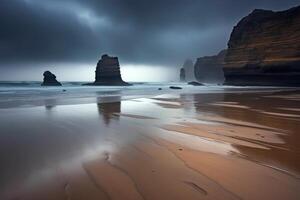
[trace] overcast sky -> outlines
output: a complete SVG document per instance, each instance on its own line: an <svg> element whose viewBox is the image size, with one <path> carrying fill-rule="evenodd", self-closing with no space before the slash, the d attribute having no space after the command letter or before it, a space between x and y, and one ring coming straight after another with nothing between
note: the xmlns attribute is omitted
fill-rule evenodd
<svg viewBox="0 0 300 200"><path fill-rule="evenodd" d="M40 80L42 71L49 69L56 73L60 80L93 80L96 62L102 54L107 53L119 57L123 76L128 80L141 80L146 71L146 76L150 80L165 79L170 74L173 79L177 70L187 57L194 60L198 57L206 55L212 55L225 48L232 28L240 19L256 8L283 10L300 4L300 0L180 0L0 0L0 80Z"/></svg>

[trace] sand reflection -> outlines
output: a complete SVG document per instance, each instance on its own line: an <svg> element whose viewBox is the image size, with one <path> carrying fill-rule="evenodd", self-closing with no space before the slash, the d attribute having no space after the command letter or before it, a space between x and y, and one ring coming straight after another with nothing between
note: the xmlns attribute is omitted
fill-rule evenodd
<svg viewBox="0 0 300 200"><path fill-rule="evenodd" d="M113 102L103 102L102 104L103 98L98 98L97 103L98 101L97 105L99 114L102 118L104 122L107 126L110 124L111 120L119 120L119 115L117 115L121 113L121 98L119 97L114 97L109 99ZM108 100L106 97L105 100Z"/></svg>
<svg viewBox="0 0 300 200"><path fill-rule="evenodd" d="M286 98L290 93L285 93L285 98L273 92L258 93L181 94L163 95L122 101L120 96L113 96L97 99L97 104L88 104L56 106L54 113L52 107L43 107L8 109L0 113L1 140L0 163L0 199L8 200L13 199L37 200L84 199L94 200L99 199L210 199L299 199L300 195L299 191L300 181L299 134L300 126L294 116L299 110L297 96L294 91L292 98ZM56 105L51 100L45 105ZM285 115L276 115L271 113L282 113ZM271 102L265 99L276 99ZM51 110L51 118L47 113Z"/></svg>

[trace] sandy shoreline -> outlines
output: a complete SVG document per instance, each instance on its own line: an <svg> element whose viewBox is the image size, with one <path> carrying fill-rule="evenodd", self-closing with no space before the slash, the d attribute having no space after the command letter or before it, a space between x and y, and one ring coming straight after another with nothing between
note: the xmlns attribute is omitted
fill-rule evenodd
<svg viewBox="0 0 300 200"><path fill-rule="evenodd" d="M126 99L117 96L111 101L94 103L11 108L1 109L0 116L1 137L0 142L0 177L0 199L46 199L174 199L300 199L300 173L300 122L299 92L287 90L279 92L269 91L250 93L246 92L198 94L194 93L182 93L160 94L149 97Z"/></svg>

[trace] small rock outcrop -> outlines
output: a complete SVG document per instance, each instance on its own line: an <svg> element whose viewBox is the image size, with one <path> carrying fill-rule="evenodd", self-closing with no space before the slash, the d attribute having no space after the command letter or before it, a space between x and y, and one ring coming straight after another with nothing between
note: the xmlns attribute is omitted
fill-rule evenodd
<svg viewBox="0 0 300 200"><path fill-rule="evenodd" d="M218 55L214 56L207 56L198 58L196 62L194 67L195 71L195 76L197 80L198 81L208 83L223 83L224 81L224 72L223 74L224 59L226 54L226 50L222 50Z"/></svg>
<svg viewBox="0 0 300 200"><path fill-rule="evenodd" d="M194 81L192 81L188 83L188 85L199 86L204 86L204 84Z"/></svg>
<svg viewBox="0 0 300 200"><path fill-rule="evenodd" d="M89 85L118 86L128 86L132 84L130 84L122 80L121 74L120 71L120 67L118 57L113 57L109 56L105 53L98 62L97 65L95 73L95 82L87 84L85 85Z"/></svg>
<svg viewBox="0 0 300 200"><path fill-rule="evenodd" d="M226 79L225 84L234 85L274 85L287 86L300 85L300 6L284 11L276 12L265 10L256 9L250 14L242 19L234 28L228 43L228 48L225 60L224 72Z"/></svg>
<svg viewBox="0 0 300 200"><path fill-rule="evenodd" d="M56 80L56 76L52 73L49 71L45 71L43 74L44 77L43 82L41 85L44 86L62 86L62 84Z"/></svg>
<svg viewBox="0 0 300 200"><path fill-rule="evenodd" d="M172 89L177 90L183 89L181 87L175 86L171 86L168 88Z"/></svg>
<svg viewBox="0 0 300 200"><path fill-rule="evenodd" d="M186 69L182 68L180 70L180 80L181 82L185 82L186 81L186 77L185 70Z"/></svg>

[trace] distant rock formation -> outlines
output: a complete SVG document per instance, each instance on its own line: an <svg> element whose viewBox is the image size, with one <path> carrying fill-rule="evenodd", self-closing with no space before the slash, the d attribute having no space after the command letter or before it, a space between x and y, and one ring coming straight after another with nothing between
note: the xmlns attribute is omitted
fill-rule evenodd
<svg viewBox="0 0 300 200"><path fill-rule="evenodd" d="M182 68L185 70L185 81L194 81L195 79L194 64L192 60L190 59L186 59L184 63Z"/></svg>
<svg viewBox="0 0 300 200"><path fill-rule="evenodd" d="M181 82L185 82L186 81L186 77L185 70L186 69L182 68L180 70L180 80Z"/></svg>
<svg viewBox="0 0 300 200"><path fill-rule="evenodd" d="M188 82L188 85L199 86L204 86L204 84L194 81L190 81L192 82Z"/></svg>
<svg viewBox="0 0 300 200"><path fill-rule="evenodd" d="M88 85L99 85L118 86L126 86L130 85L130 84L122 80L121 74L120 71L120 67L118 59L118 57L111 57L106 54L104 54L98 62L97 65L95 73L95 82L93 83L85 84Z"/></svg>
<svg viewBox="0 0 300 200"><path fill-rule="evenodd" d="M62 86L62 84L56 80L56 76L52 73L49 71L45 71L43 74L44 77L43 82L41 85L44 86Z"/></svg>
<svg viewBox="0 0 300 200"><path fill-rule="evenodd" d="M168 88L175 90L181 90L183 88L181 87L175 86L171 86Z"/></svg>
<svg viewBox="0 0 300 200"><path fill-rule="evenodd" d="M285 86L300 85L300 6L284 11L276 12L265 10L255 10L250 14L241 20L234 28L228 43L228 48L225 60L224 71L226 79L225 83L232 85L280 85Z"/></svg>
<svg viewBox="0 0 300 200"><path fill-rule="evenodd" d="M195 76L197 80L198 81L208 83L223 83L224 81L224 75L223 71L224 59L226 54L226 50L222 50L218 55L214 56L207 56L198 58L196 62L194 67L195 69Z"/></svg>

